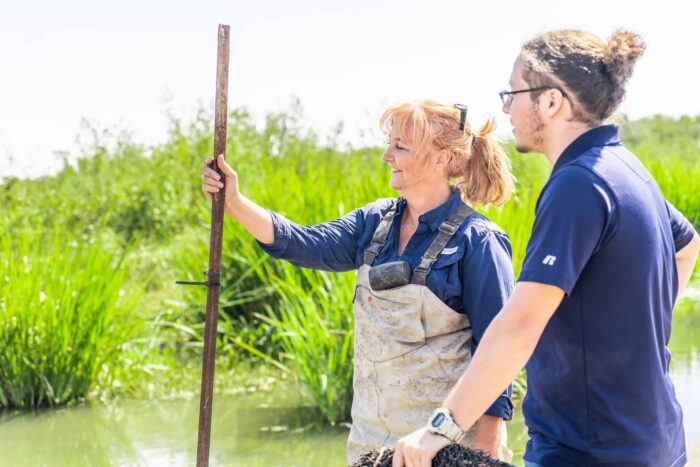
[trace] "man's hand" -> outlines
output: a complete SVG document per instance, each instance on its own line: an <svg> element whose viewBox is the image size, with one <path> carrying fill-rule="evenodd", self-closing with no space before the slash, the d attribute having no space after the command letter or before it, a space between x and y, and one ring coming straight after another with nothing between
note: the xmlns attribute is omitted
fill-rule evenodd
<svg viewBox="0 0 700 467"><path fill-rule="evenodd" d="M431 433L426 427L418 430L399 440L394 451L392 467L431 467L432 460L440 450L451 443L450 439Z"/></svg>

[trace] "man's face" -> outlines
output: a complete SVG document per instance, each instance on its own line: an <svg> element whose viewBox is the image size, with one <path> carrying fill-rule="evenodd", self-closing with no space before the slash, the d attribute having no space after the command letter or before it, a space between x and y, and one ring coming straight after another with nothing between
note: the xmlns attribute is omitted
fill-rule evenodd
<svg viewBox="0 0 700 467"><path fill-rule="evenodd" d="M533 103L530 93L520 93L511 96L510 105L503 108L504 112L510 115L510 120L513 127L513 131L516 149L520 152L542 152L544 144L544 133L545 125L539 113L537 99ZM531 87L523 78L522 74L524 66L520 58L515 61L509 83L512 91L527 89Z"/></svg>

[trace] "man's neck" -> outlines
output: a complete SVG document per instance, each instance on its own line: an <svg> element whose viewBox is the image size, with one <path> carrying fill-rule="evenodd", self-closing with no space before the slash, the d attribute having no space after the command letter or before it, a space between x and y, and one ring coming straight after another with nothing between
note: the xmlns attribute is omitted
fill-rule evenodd
<svg viewBox="0 0 700 467"><path fill-rule="evenodd" d="M543 152L550 162L554 165L567 147L580 136L594 127L579 123L573 123L567 122L550 128L549 134L545 143Z"/></svg>

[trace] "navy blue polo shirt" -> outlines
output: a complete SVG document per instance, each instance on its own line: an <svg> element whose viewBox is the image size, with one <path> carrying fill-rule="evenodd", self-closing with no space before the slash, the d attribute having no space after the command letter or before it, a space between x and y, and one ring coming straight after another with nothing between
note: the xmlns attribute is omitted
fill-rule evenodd
<svg viewBox="0 0 700 467"><path fill-rule="evenodd" d="M567 294L549 322L527 366L528 386L523 409L530 436L525 455L526 460L547 466L574 465L639 465L660 467L684 465L686 459L682 415L669 374L670 353L667 347L671 331L672 311L678 288L675 253L689 243L695 233L692 225L664 199L655 181L637 158L621 144L616 126L608 125L595 128L578 137L560 156L538 200L535 221L519 281L529 281L557 286Z"/></svg>
<svg viewBox="0 0 700 467"><path fill-rule="evenodd" d="M297 266L335 272L355 270L363 264L363 256L381 219L390 208L398 203L397 212L385 244L373 265L400 260L408 261L414 269L437 234L439 225L449 218L462 204L459 191L455 191L445 203L420 216L417 229L401 256L397 252L400 222L406 203L403 199L380 199L362 208L357 209L337 220L313 226L302 226L287 219L278 213L271 211L274 227L274 243L269 245L258 243L271 256L287 260ZM449 307L469 317L473 331L472 352L476 351L479 342L488 325L505 304L514 286L511 245L508 237L498 226L479 213L473 213L465 221L443 251L427 278L426 286ZM509 420L512 416L511 386L495 402L486 413Z"/></svg>

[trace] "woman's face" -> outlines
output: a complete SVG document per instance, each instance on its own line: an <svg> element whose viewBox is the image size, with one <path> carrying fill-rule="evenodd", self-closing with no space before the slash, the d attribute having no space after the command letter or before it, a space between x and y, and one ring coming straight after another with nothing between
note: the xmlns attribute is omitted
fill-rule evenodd
<svg viewBox="0 0 700 467"><path fill-rule="evenodd" d="M383 160L387 162L391 170L390 186L397 191L402 191L421 182L424 177L425 172L425 168L418 163L415 152L410 142L406 137L402 138L395 129L392 129L388 146L383 155Z"/></svg>

